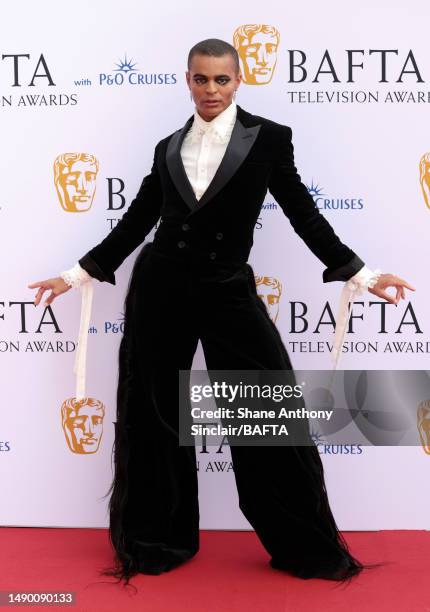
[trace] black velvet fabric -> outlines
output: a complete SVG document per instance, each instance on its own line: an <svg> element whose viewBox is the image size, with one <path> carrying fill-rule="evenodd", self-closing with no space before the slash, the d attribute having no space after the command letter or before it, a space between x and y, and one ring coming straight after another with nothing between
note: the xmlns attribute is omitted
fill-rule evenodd
<svg viewBox="0 0 430 612"><path fill-rule="evenodd" d="M327 220L320 212L296 170L291 128L247 112L238 105L236 125L225 155L207 191L212 194L210 198L205 193L200 201L196 200L182 164L180 152L181 144L194 118L190 117L182 129L163 139L156 145L151 172L144 178L137 194L120 221L106 237L78 261L93 277L115 284L114 273L128 255L140 245L153 227L161 219L154 238L163 251L179 258L187 258L191 252L194 257L226 263L247 263L253 242L253 232L268 189L279 204L297 234L326 267L323 273L323 282L346 280L355 274L364 264L357 254L341 241Z"/></svg>
<svg viewBox="0 0 430 612"><path fill-rule="evenodd" d="M105 572L127 581L137 573L156 574L170 570L194 556L199 549L199 506L195 448L178 445L178 370L190 370L197 343L201 340L208 370L230 369L292 370L284 344L263 303L257 295L253 269L249 264L224 266L176 259L158 250L154 243L147 243L136 260L126 298L125 329L119 352L119 376L114 456L115 473L110 498L110 534L115 553L115 566ZM329 505L321 460L316 445L306 446L230 446L240 508L256 532L263 546L270 555L273 568L287 571L303 578L322 577L345 580L362 570L364 565L353 556L338 529Z"/></svg>

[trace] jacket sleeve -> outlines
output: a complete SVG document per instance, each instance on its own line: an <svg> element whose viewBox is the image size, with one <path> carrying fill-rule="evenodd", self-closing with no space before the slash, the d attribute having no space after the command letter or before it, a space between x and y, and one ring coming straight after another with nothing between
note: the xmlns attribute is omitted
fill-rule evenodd
<svg viewBox="0 0 430 612"><path fill-rule="evenodd" d="M294 163L294 150L292 142L292 129L287 126L282 126L282 132L279 150L269 181L268 189L279 204L296 232L304 241L309 248L324 264L326 268L323 272L323 283L338 280L346 281L359 271L365 264L349 247L342 243L325 217L321 214L307 188L302 182Z"/></svg>
<svg viewBox="0 0 430 612"><path fill-rule="evenodd" d="M162 198L162 190L160 177L157 167L157 159L160 143L155 148L153 164L150 173L144 177L137 194L118 223L103 240L84 255L79 261L80 266L93 277L101 281L107 281L115 286L115 271L121 264L145 239L160 217Z"/></svg>

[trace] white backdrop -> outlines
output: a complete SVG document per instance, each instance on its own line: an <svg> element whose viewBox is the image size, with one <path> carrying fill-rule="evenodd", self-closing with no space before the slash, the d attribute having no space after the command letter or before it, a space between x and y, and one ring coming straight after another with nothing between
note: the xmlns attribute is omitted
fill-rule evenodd
<svg viewBox="0 0 430 612"><path fill-rule="evenodd" d="M116 286L96 282L88 352L88 394L102 402L106 408L97 453L78 453L68 445L61 419L61 404L74 394L73 364L79 320L80 294L70 291L47 309L31 305L36 291L27 289L29 283L60 274L102 239L125 210L109 210L109 187L122 193L128 206L151 164L154 146L162 138L182 126L194 110L185 81L186 59L189 48L199 40L216 36L232 43L234 30L245 23L274 25L280 33L272 79L261 86L242 83L236 101L245 109L292 127L297 168L320 207L341 238L371 267L400 275L418 289L398 306L386 306L386 330L381 330L381 309L367 293L355 307L354 332L346 334L343 369L427 369L429 349L428 287L425 248L430 214L420 182L419 161L430 149L428 127L430 60L428 36L429 6L418 0L372 2L365 0L354 9L339 0L290 5L250 0L244 6L221 0L216 5L180 2L76 2L72 4L16 2L6 8L0 26L1 193L0 198L0 366L3 400L0 415L1 525L97 527L107 526L107 499L102 498L110 484L118 350L124 295L136 252L118 269ZM341 529L428 529L430 493L423 483L428 481L430 458L421 447L378 447L332 448L320 445L333 510ZM257 224L250 262L257 275L275 277L283 285L276 322L296 369L329 369L333 326L317 326L327 300L335 312L342 283L322 284L322 265L297 236L269 193ZM240 512L228 450L219 455L212 446L207 453L198 452L202 528L251 528ZM74 213L62 209L54 183L53 162L59 155L72 152L93 154L99 163L94 196L88 212ZM309 328L292 330L291 305L294 301L307 303ZM297 84L301 70L290 73L291 51L306 53L307 79ZM354 61L353 82L348 82L348 49ZM200 346L193 367L205 368ZM381 73L381 50L386 50L386 77ZM112 196L113 209L121 205L120 197ZM131 73L125 66L126 59L133 64Z"/></svg>

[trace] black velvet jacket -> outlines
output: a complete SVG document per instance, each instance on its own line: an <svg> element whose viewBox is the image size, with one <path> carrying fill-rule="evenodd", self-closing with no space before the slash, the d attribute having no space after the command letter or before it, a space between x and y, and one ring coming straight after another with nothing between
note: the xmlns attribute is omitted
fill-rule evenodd
<svg viewBox="0 0 430 612"><path fill-rule="evenodd" d="M156 146L151 172L143 180L138 192L120 221L104 239L79 260L80 264L92 277L115 284L115 271L121 264L143 241L161 217L161 221L154 235L153 248L178 257L195 257L214 262L247 262L253 242L253 231L268 189L290 221L295 231L326 267L323 273L323 281L347 280L364 266L364 262L340 240L327 220L319 211L295 167L291 128L249 113L237 105L237 117L226 152L212 181L200 200L196 199L182 162L180 152L182 142L193 121L192 115L182 128L160 141Z"/></svg>

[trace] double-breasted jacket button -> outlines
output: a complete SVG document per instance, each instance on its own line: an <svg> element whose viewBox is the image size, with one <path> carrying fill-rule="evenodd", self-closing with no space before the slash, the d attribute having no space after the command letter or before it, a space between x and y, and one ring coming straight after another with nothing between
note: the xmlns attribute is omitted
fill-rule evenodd
<svg viewBox="0 0 430 612"><path fill-rule="evenodd" d="M222 232L218 232L216 235L216 239L219 240L221 240L223 238L223 234Z"/></svg>
<svg viewBox="0 0 430 612"><path fill-rule="evenodd" d="M211 259L215 259L216 257L216 252L213 252L209 253L210 260Z"/></svg>
<svg viewBox="0 0 430 612"><path fill-rule="evenodd" d="M186 242L182 240L178 242L177 245L180 248L184 248L186 246Z"/></svg>
<svg viewBox="0 0 430 612"><path fill-rule="evenodd" d="M186 223L185 223L183 224L182 225L182 230L187 231L190 229L190 225Z"/></svg>

